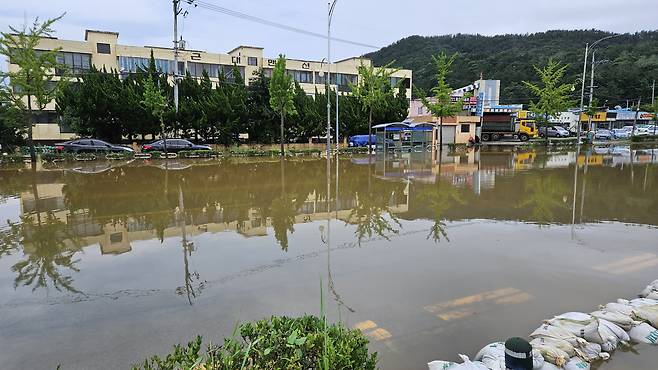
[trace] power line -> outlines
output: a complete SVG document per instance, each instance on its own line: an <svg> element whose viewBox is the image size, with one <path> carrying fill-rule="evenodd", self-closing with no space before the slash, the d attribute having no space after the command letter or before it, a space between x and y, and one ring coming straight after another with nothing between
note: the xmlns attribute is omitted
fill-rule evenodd
<svg viewBox="0 0 658 370"><path fill-rule="evenodd" d="M280 29L318 38L327 39L327 36L322 34L287 25L275 22L269 20L244 13L202 1L196 0L184 0L189 4L219 13L242 19ZM344 39L331 37L331 40L334 41L372 49L380 49L382 47Z"/></svg>

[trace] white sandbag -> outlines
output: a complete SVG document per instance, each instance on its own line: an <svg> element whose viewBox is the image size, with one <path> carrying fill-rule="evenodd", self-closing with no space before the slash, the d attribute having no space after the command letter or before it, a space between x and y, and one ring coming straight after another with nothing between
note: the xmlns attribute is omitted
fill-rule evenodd
<svg viewBox="0 0 658 370"><path fill-rule="evenodd" d="M570 358L569 354L562 350L558 348L552 346L546 343L547 338L535 338L530 342L534 349L540 352L546 363L547 362L556 365L560 367L564 365Z"/></svg>
<svg viewBox="0 0 658 370"><path fill-rule="evenodd" d="M477 361L482 361L483 357L487 355L491 355L498 356L502 355L504 358L504 351L505 347L504 342L495 342L489 344L481 349L473 359Z"/></svg>
<svg viewBox="0 0 658 370"><path fill-rule="evenodd" d="M587 343L587 344L578 348L577 351L578 356L589 362L596 360L601 358L602 349L600 344L594 343Z"/></svg>
<svg viewBox="0 0 658 370"><path fill-rule="evenodd" d="M630 314L628 315L618 311L614 311L603 308L602 310L595 311L591 313L592 316L599 319L603 319L613 323L617 325L624 330L628 331L637 323L632 319Z"/></svg>
<svg viewBox="0 0 658 370"><path fill-rule="evenodd" d="M629 301L623 300L618 300L619 303L625 303L631 306L636 307L653 306L658 305L658 300L646 298L637 298Z"/></svg>
<svg viewBox="0 0 658 370"><path fill-rule="evenodd" d="M556 338L546 337L538 337L531 340L530 344L537 343L545 345L559 349L565 352L570 357L575 356L576 354L575 347L568 342L564 340Z"/></svg>
<svg viewBox="0 0 658 370"><path fill-rule="evenodd" d="M533 353L533 370L537 370L542 369L545 364L545 361L540 351L536 349L533 348L532 355Z"/></svg>
<svg viewBox="0 0 658 370"><path fill-rule="evenodd" d="M633 316L638 319L646 322L655 327L658 327L658 305L646 305L642 306L634 307L634 312Z"/></svg>
<svg viewBox="0 0 658 370"><path fill-rule="evenodd" d="M601 324L600 320L596 319L596 320L586 326L583 330L583 337L589 342L597 343L601 345L604 351L608 352L612 351L617 348L619 340L613 331L606 326Z"/></svg>
<svg viewBox="0 0 658 370"><path fill-rule="evenodd" d="M482 362L476 361L470 361L470 360L467 356L459 354L461 355L458 356L462 359L463 363L459 364L454 367L450 368L450 370L489 370Z"/></svg>
<svg viewBox="0 0 658 370"><path fill-rule="evenodd" d="M658 291L654 291L650 293L644 298L650 299L657 300L658 300Z"/></svg>
<svg viewBox="0 0 658 370"><path fill-rule="evenodd" d="M573 321L562 319L552 318L554 319L547 320L546 323L553 326L566 330L574 335L583 339L584 335L585 325Z"/></svg>
<svg viewBox="0 0 658 370"><path fill-rule="evenodd" d="M658 330L646 323L642 323L636 326L635 326L629 331L629 335L632 340L637 343L654 344L654 345L658 343Z"/></svg>
<svg viewBox="0 0 658 370"><path fill-rule="evenodd" d="M578 337L566 329L555 326L548 324L543 324L530 334L530 338L544 337L548 337L555 338L567 341L574 347L582 345L587 342L583 339Z"/></svg>
<svg viewBox="0 0 658 370"><path fill-rule="evenodd" d="M450 370L454 369L455 366L457 366L457 363L448 361L444 361L436 360L438 361L433 361L428 363L428 369L431 370L446 370L450 369Z"/></svg>
<svg viewBox="0 0 658 370"><path fill-rule="evenodd" d="M564 365L564 370L590 370L591 367L589 363L580 358L576 357L571 359Z"/></svg>
<svg viewBox="0 0 658 370"><path fill-rule="evenodd" d="M539 370L561 370L561 368L555 365L548 362L545 362L544 364ZM537 370L537 369L532 368L534 369L532 370Z"/></svg>
<svg viewBox="0 0 658 370"><path fill-rule="evenodd" d="M653 282L648 285L647 286L638 296L646 298L650 295L654 293L658 292L658 280L654 280Z"/></svg>
<svg viewBox="0 0 658 370"><path fill-rule="evenodd" d="M580 323L583 325L587 325L586 324L592 321L593 317L590 315L585 313L579 312L569 312L553 317L557 319L567 320Z"/></svg>
<svg viewBox="0 0 658 370"><path fill-rule="evenodd" d="M599 319L599 323L609 329L610 331L614 333L618 340L619 341L623 343L627 343L631 340L629 336L623 328L614 323L604 319Z"/></svg>
<svg viewBox="0 0 658 370"><path fill-rule="evenodd" d="M634 308L627 303L622 303L618 302L610 303L607 304L602 308L608 311L613 312L619 313L627 316L632 317Z"/></svg>

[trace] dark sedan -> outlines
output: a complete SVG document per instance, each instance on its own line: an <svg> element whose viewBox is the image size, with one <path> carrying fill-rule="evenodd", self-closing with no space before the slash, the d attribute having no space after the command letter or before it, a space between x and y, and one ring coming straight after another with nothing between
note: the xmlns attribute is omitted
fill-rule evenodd
<svg viewBox="0 0 658 370"><path fill-rule="evenodd" d="M111 144L98 139L76 139L78 140L73 140L55 144L55 150L62 152L83 153L102 152L127 153L133 153L132 149L127 147Z"/></svg>
<svg viewBox="0 0 658 370"><path fill-rule="evenodd" d="M167 152L177 152L185 150L196 151L209 151L213 149L209 146L201 145L197 145L187 140L181 139L166 139ZM142 152L149 152L153 151L164 152L165 148L164 149L165 140L159 140L142 146Z"/></svg>

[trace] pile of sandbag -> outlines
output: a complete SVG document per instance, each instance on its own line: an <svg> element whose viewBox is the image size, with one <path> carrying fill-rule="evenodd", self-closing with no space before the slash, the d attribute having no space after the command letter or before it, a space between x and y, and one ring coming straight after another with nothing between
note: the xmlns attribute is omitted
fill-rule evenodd
<svg viewBox="0 0 658 370"><path fill-rule="evenodd" d="M640 292L640 298L629 300L619 299L615 302L600 306L598 310L590 313L570 312L559 315L547 320L529 336L532 347L533 370L589 370L591 362L610 359L610 352L630 343L658 344L658 282L657 279ZM462 363L435 361L428 363L429 370L505 370L505 343L495 342L486 346L479 351L473 361L461 354Z"/></svg>

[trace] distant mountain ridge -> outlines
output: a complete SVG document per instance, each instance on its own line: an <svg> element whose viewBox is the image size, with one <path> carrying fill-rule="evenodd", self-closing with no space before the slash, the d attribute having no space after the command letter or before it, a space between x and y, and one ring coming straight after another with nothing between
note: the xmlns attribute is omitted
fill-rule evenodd
<svg viewBox="0 0 658 370"><path fill-rule="evenodd" d="M431 55L444 51L448 53L459 53L449 80L454 89L465 86L478 79L481 73L485 79L501 79L501 103L527 103L532 98L522 83L523 80L537 80L532 65L543 65L551 57L569 65L565 82L576 82L574 98L580 98L580 81L575 81L581 77L585 45L613 33L596 30L554 30L538 33L489 36L461 34L438 36L413 36L407 37L377 51L365 55L377 65L382 65L395 60L394 66L413 69L413 85L426 91L434 85L434 70L431 64ZM644 31L631 34L625 34L602 42L596 49L596 59L609 61L596 66L594 97L602 104L607 100L610 106L626 104L626 100L641 98L646 102L650 101L652 80L658 79L658 31ZM585 86L589 86L589 67Z"/></svg>

